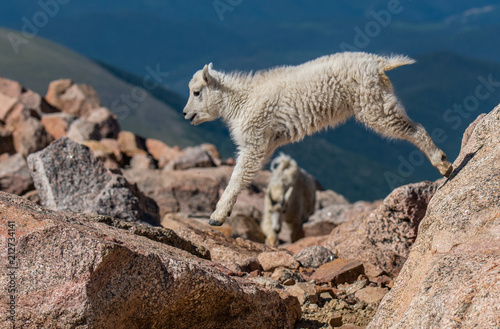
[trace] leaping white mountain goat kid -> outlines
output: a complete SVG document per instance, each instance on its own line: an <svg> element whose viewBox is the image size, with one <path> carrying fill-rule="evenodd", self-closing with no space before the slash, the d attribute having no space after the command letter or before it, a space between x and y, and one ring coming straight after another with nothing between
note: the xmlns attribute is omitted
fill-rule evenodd
<svg viewBox="0 0 500 329"><path fill-rule="evenodd" d="M301 225L315 212L316 192L316 182L314 178L298 166L295 160L285 154L281 154L271 162L271 170L272 174L266 190L264 201L264 210L261 225L262 230L266 237L266 243L270 245L277 245L279 241L278 236L284 226L290 235L286 237L288 242L294 242L305 236Z"/></svg>
<svg viewBox="0 0 500 329"><path fill-rule="evenodd" d="M222 195L210 220L210 225L222 225L230 214L239 192L252 180L255 174L278 146L303 139L307 135L328 127L337 125L352 116L370 128L385 136L408 140L421 150L442 175L449 177L453 167L446 159L446 155L435 145L423 126L410 120L406 114L403 106L395 95L390 81L384 72L405 64L411 64L415 61L405 56L382 57L377 55L359 52L346 52L322 57L297 66L280 67L266 71L259 71L254 74L232 73L227 74L214 70L211 64L196 72L189 84L190 96L187 104L183 111L184 116L195 125L221 117L229 127L232 138L238 147L239 153L234 170L227 187Z"/></svg>

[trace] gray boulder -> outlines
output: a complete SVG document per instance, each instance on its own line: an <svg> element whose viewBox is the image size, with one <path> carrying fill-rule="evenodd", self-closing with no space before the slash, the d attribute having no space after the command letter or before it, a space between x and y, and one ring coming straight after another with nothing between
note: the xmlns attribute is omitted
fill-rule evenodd
<svg viewBox="0 0 500 329"><path fill-rule="evenodd" d="M42 205L52 210L64 210L76 212L93 213L109 216L130 221L143 221L153 224L159 224L158 207L154 201L144 196L137 188L129 183L121 174L114 173L104 167L103 163L93 155L89 148L74 142L66 137L62 137L43 150L28 157L28 164L35 186L39 193Z"/></svg>

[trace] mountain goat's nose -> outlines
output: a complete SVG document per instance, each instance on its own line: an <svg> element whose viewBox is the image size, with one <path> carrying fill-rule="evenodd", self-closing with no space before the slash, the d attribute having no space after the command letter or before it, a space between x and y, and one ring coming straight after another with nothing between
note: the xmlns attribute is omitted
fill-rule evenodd
<svg viewBox="0 0 500 329"><path fill-rule="evenodd" d="M187 114L187 112L185 111L183 111L183 115L186 116Z"/></svg>

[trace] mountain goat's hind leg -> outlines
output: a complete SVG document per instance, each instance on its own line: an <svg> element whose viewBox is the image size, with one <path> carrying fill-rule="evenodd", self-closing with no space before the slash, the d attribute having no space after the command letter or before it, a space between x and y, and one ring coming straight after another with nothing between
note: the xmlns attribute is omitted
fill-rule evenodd
<svg viewBox="0 0 500 329"><path fill-rule="evenodd" d="M265 158L265 151L261 151L253 148L245 148L241 150L236 162L236 165L234 169L229 182L220 199L217 204L216 208L210 218L209 224L213 226L221 226L230 215L239 193L245 187L251 182L255 175L255 174L261 167Z"/></svg>
<svg viewBox="0 0 500 329"><path fill-rule="evenodd" d="M370 108L371 111L361 111L360 113L355 114L356 119L362 122L375 131L385 136L401 139L405 139L413 144L424 153L434 167L444 176L449 178L453 170L452 164L446 160L446 156L444 152L435 145L431 138L422 125L411 120L407 115L401 103L393 96L388 98L383 107L378 107ZM366 112L372 115L365 115Z"/></svg>

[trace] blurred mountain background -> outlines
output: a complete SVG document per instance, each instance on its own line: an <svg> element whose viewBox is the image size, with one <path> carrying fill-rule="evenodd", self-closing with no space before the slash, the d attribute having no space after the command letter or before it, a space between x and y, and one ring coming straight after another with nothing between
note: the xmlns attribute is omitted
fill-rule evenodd
<svg viewBox="0 0 500 329"><path fill-rule="evenodd" d="M270 1L219 0L204 2L189 0L126 0L118 2L107 0L43 0L37 1L18 0L3 3L0 13L0 75L17 81L44 95L50 80L65 78L94 85L104 105L119 115L122 128L146 136L160 139L171 145L185 146L207 142L215 143L225 157L234 156L235 149L223 124L217 121L192 128L181 116L188 92L187 84L194 72L210 61L218 70L257 70L279 65L294 65L323 55L345 50L358 50L382 54L403 53L415 58L418 63L388 73L411 118L423 124L452 161L458 155L463 131L477 115L490 109L500 102L500 6L497 1L412 1L408 0L370 1ZM325 187L343 194L351 201L381 199L397 186L426 179L439 179L438 173L411 144L399 141L387 141L351 120L345 125L307 138L303 141L280 149L292 156Z"/></svg>

